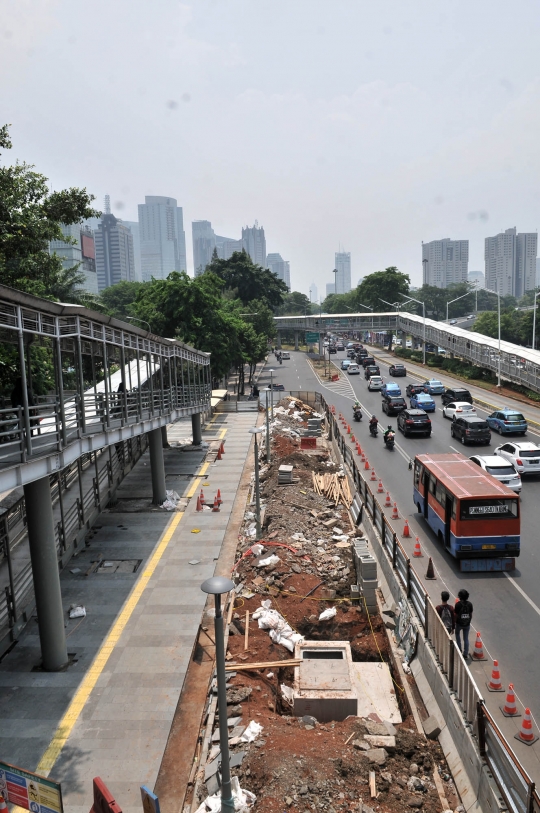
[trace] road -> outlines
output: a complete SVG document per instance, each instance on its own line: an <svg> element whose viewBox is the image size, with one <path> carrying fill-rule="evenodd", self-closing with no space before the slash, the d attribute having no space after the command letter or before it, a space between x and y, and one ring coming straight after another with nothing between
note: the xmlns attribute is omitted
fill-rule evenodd
<svg viewBox="0 0 540 813"><path fill-rule="evenodd" d="M489 449L457 446L450 436L450 421L444 418L440 409L440 396L434 396L438 406L436 413L432 415L432 435L430 439L404 437L397 431L395 452L385 450L380 434L376 440L369 435L366 416L375 413L384 426L389 423L396 427L396 419L382 414L380 392L369 393L363 376L346 376L337 384L320 381L304 353L292 351L290 359L281 365L268 364L275 369L274 382L283 383L286 390L320 391L329 404L334 404L337 411L352 417L352 401L357 397L364 410L364 421L354 424L356 437L367 452L369 461L398 507L400 515L399 528L407 517L413 536L419 535L425 558L416 560L415 567L421 573L427 566L427 555L432 557L436 569L437 581L424 581L425 589L438 604L441 590L447 589L454 598L461 587L466 587L474 606L473 627L480 631L488 658L499 660L503 685L514 684L519 701L531 708L535 729L540 730L540 651L537 632L540 622L540 556L537 547L540 543L540 478L524 479L521 497L521 555L517 560L517 568L510 574L497 573L485 574L461 573L457 562L441 547L432 531L414 509L412 473L408 468L410 459L419 453L436 452L486 453ZM491 712L533 780L540 781L540 741L530 748L512 738L519 729L521 718L505 718L498 709L505 695L488 693L485 685L491 674L491 661L470 665L478 686ZM407 378L392 379L386 371L393 358L380 349L376 351L384 380L395 380L404 392L407 383L423 380L432 375L425 376L421 366L407 366ZM540 441L540 410L506 399L504 403L519 409L538 422L539 428L529 430L528 439ZM501 402L493 393L470 386L473 395L500 406ZM415 538L400 540L412 556ZM456 385L456 379L436 375L448 386ZM337 367L346 355L343 351L331 359ZM493 433L490 451L503 441ZM264 370L259 384L265 387L270 377ZM486 410L476 407L479 415L487 414ZM476 633L471 632L471 651Z"/></svg>

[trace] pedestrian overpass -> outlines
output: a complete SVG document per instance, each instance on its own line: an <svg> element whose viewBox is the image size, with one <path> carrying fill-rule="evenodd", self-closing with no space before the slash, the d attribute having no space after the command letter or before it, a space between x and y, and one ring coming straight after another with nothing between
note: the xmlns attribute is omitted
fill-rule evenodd
<svg viewBox="0 0 540 813"><path fill-rule="evenodd" d="M430 344L444 349L450 356L454 356L500 375L502 379L527 387L536 392L540 392L540 352L536 350L496 339L468 330L406 312L394 312L331 314L274 317L279 346L283 332L294 333L295 347L299 348L299 336L307 332L319 333L319 353L323 352L322 343L324 335L329 332L342 332L361 334L371 341L380 343L389 331L403 338L402 345L405 346L405 335L413 336L417 344Z"/></svg>
<svg viewBox="0 0 540 813"><path fill-rule="evenodd" d="M60 553L55 532L51 483L55 484L55 495L62 500L62 475L72 469L83 457L86 461L111 446L122 456L125 448L146 434L150 453L153 501L160 505L166 498L163 446L166 442L166 424L185 416L191 416L194 447L201 444L201 414L210 409L211 383L209 355L174 339L164 338L108 316L75 305L50 302L0 285L0 343L3 359L3 394L0 404L0 493L23 486L25 515L44 669L52 671L64 668L68 661L59 573ZM0 556L7 560L13 601L9 521L3 520L0 538ZM35 379L46 365L51 370L55 389L45 395L35 395ZM84 504L80 509L84 526Z"/></svg>

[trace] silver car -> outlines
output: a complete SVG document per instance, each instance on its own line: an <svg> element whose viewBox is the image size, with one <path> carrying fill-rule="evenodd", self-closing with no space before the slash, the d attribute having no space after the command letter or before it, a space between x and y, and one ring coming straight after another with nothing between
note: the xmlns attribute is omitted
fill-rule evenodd
<svg viewBox="0 0 540 813"><path fill-rule="evenodd" d="M519 474L513 464L496 455L473 455L470 460L481 467L485 472L491 475L500 482L507 486L515 492L520 494L522 487L522 482Z"/></svg>
<svg viewBox="0 0 540 813"><path fill-rule="evenodd" d="M517 471L521 474L536 474L540 473L540 447L534 443L528 442L518 442L512 441L501 445L494 450L494 454L503 458L513 464Z"/></svg>
<svg viewBox="0 0 540 813"><path fill-rule="evenodd" d="M371 376L368 383L368 391L380 391L383 385L383 380L381 376Z"/></svg>
<svg viewBox="0 0 540 813"><path fill-rule="evenodd" d="M454 419L457 417L469 417L477 415L475 407L467 402L450 402L442 408L444 418Z"/></svg>

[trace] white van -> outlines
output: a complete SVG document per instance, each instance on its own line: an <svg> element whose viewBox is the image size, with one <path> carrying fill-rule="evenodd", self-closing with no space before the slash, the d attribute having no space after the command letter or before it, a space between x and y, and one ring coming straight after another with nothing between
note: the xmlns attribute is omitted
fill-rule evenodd
<svg viewBox="0 0 540 813"><path fill-rule="evenodd" d="M283 360L290 360L290 355L289 351L282 351L282 352L281 356Z"/></svg>

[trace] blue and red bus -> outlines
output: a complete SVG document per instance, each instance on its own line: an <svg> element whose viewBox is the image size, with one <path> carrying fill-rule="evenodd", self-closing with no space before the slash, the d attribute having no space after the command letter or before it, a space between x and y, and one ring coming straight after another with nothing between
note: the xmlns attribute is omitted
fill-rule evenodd
<svg viewBox="0 0 540 813"><path fill-rule="evenodd" d="M414 501L419 511L439 538L448 552L457 559L504 559L517 557L520 553L520 511L519 498L514 492L459 453L417 455L414 464ZM507 562L500 569L511 569L513 563Z"/></svg>

